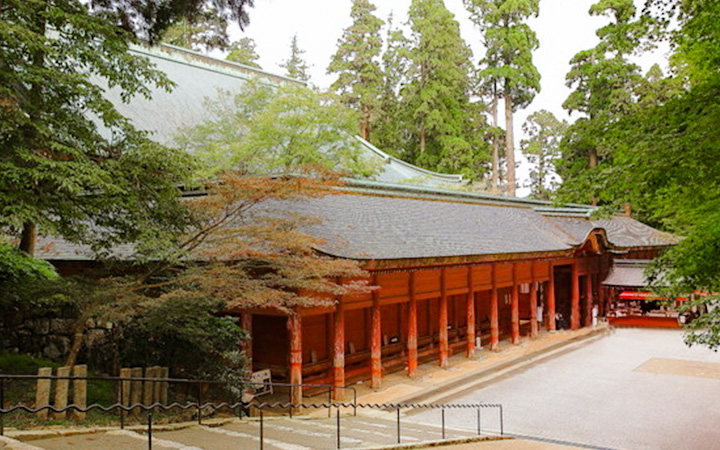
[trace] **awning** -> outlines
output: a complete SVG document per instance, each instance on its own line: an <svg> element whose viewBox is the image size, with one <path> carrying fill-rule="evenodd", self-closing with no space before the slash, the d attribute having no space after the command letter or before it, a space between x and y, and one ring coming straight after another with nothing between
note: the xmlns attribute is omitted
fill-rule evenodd
<svg viewBox="0 0 720 450"><path fill-rule="evenodd" d="M642 300L646 301L659 300L664 299L649 292L631 291L624 291L619 294L618 298L624 300Z"/></svg>
<svg viewBox="0 0 720 450"><path fill-rule="evenodd" d="M603 286L629 288L647 288L648 283L644 273L649 261L631 261L615 260L606 279L602 283Z"/></svg>
<svg viewBox="0 0 720 450"><path fill-rule="evenodd" d="M657 296L651 292L641 291L624 291L619 294L618 298L622 300L636 300L647 301L662 300L666 300L665 298ZM684 301L689 300L685 297L679 297L674 300L677 301Z"/></svg>

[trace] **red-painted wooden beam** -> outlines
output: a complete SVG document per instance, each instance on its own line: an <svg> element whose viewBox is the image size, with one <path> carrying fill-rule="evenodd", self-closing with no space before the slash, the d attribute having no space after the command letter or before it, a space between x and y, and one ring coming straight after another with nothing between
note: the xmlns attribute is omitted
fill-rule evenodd
<svg viewBox="0 0 720 450"><path fill-rule="evenodd" d="M446 369L448 365L448 355L449 351L448 340L448 300L446 290L446 268L441 268L441 294L439 308L439 366Z"/></svg>
<svg viewBox="0 0 720 450"><path fill-rule="evenodd" d="M492 284L491 289L490 322L491 333L490 348L492 350L497 350L499 343L499 322L498 299L498 291L495 276L495 267L493 264L491 272Z"/></svg>
<svg viewBox="0 0 720 450"><path fill-rule="evenodd" d="M302 328L300 315L296 313L291 313L287 319L287 324L289 340L290 356L290 365L289 382L292 384L302 384ZM292 404L300 404L302 401L302 387L291 387L291 393L290 400Z"/></svg>
<svg viewBox="0 0 720 450"><path fill-rule="evenodd" d="M577 261L572 265L571 286L571 329L574 330L580 328L580 291L579 284L578 263Z"/></svg>
<svg viewBox="0 0 720 450"><path fill-rule="evenodd" d="M334 316L333 362L333 386L340 389L333 390L333 399L336 401L344 401L344 395L345 379L345 331L344 308L340 300L338 302Z"/></svg>
<svg viewBox="0 0 720 450"><path fill-rule="evenodd" d="M512 328L511 337L511 342L515 344L519 343L520 334L519 329L519 293L517 281L517 265L513 263L512 268L512 277L513 281L511 293L511 324Z"/></svg>
<svg viewBox="0 0 720 450"><path fill-rule="evenodd" d="M417 299L415 293L415 272L411 272L409 278L409 293L408 316L408 321L407 328L408 332L407 341L407 358L408 376L412 378L416 377L418 362L418 351L417 347L418 339L417 308Z"/></svg>

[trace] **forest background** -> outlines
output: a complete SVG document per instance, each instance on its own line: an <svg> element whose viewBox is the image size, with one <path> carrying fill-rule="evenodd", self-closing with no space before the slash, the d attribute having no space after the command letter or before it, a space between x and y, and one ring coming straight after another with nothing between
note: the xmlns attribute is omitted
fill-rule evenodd
<svg viewBox="0 0 720 450"><path fill-rule="evenodd" d="M120 117L87 78L88 73L101 75L130 95L147 93L146 84L172 88L164 75L127 56L127 44L140 38L208 48L227 47L231 59L251 65L260 61L251 40L232 41L224 32L227 22L248 26L251 1L182 1L167 9L133 10L133 2L97 1L92 12L75 0L4 2L0 35L9 45L0 47L1 143L6 150L0 168L0 224L7 235L18 238L3 246L3 312L27 300L70 304L79 311L65 363L72 364L90 320L106 319L137 339L177 339L177 328L192 330L184 320L202 318L209 329L224 329L213 343L206 334L179 335L187 341L164 342L157 348L198 348L193 354L216 354L210 373L243 366L231 349L242 335L233 324L215 317L239 291L252 303L278 302L275 306L288 309L321 301L292 293L310 290L335 294L364 287L340 285L331 280L360 275L352 263L321 258L312 251L314 240L300 232L303 222L276 216L251 226L220 226L245 222L247 211L267 200L319 195L338 181L314 154L293 153L287 174L296 174L303 162L316 163L306 185L289 175L269 181L250 170L204 182L197 179L200 162L179 151L158 146ZM698 331L689 341L718 346L720 333L720 315L714 308L720 287L719 141L720 31L718 2L705 0L649 1L646 15L640 15L632 0L599 0L590 7L590 15L606 17L597 32L597 43L572 55L567 80L571 90L563 109L580 112L578 120L566 125L545 114L534 115L520 148L542 152L546 171L556 171L564 178L560 186L545 185L536 163L536 197L598 205L607 213L626 207L639 220L688 237L657 263L655 288L669 297L696 290L710 295L697 299L711 311L693 323ZM392 52L372 44L383 28L369 1L355 0L356 20L348 26L327 69L338 78L331 87L354 115L337 128L362 133L388 151L430 169L465 173L477 189L499 192L503 178L505 192L514 196L512 127L491 127L492 105L502 102L522 110L537 95L542 83L531 57L539 44L529 21L540 12L538 1L466 0L465 4L488 49L478 65L461 36L459 25L440 0L412 0L409 10L409 30L385 29ZM37 231L62 235L95 251L98 257L112 264L112 247L134 243L141 274L132 270L88 280L59 280L48 265L31 258ZM306 105L260 97L239 115L261 119L270 106L314 113L330 104L308 89ZM671 71L642 71L630 57L660 41L671 44ZM293 38L283 68L294 78L309 79L309 67L297 38ZM178 187L205 189L210 194L195 202L180 202ZM169 324L164 317L177 304L187 305L184 316ZM501 140L505 146L506 170L492 170L493 153L501 158ZM88 110L112 131L110 139L88 117ZM350 26L360 23L370 38L357 40ZM347 63L353 53L375 63L358 66ZM188 257L198 250L209 264L193 264ZM274 131L270 127L261 137L247 142L264 142ZM48 28L62 31L49 37ZM212 252L201 244L215 243Z"/></svg>

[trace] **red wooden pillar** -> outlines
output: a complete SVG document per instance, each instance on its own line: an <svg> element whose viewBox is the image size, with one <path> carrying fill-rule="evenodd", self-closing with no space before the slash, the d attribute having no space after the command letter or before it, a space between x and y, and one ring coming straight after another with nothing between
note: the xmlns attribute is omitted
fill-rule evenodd
<svg viewBox="0 0 720 450"><path fill-rule="evenodd" d="M580 290L579 286L578 263L576 260L572 265L571 288L572 286L571 295L571 329L574 330L578 329L580 326Z"/></svg>
<svg viewBox="0 0 720 450"><path fill-rule="evenodd" d="M449 352L448 339L448 300L446 292L446 272L445 268L441 268L441 293L439 309L439 366L446 369L448 365L448 356Z"/></svg>
<svg viewBox="0 0 720 450"><path fill-rule="evenodd" d="M466 356L469 357L473 356L475 349L475 312L474 289L473 266L468 266L468 291L466 299L466 318L467 316L466 325L466 341L467 345L466 350Z"/></svg>
<svg viewBox="0 0 720 450"><path fill-rule="evenodd" d="M554 271L554 267L550 263L549 270L549 276L547 294L547 306L548 328L551 331L556 330L555 309L555 294Z"/></svg>
<svg viewBox="0 0 720 450"><path fill-rule="evenodd" d="M333 400L338 401L344 401L344 395L345 379L345 338L344 315L344 307L340 298L338 301L334 315L333 364L333 386L340 389L334 389L333 394Z"/></svg>
<svg viewBox="0 0 720 450"><path fill-rule="evenodd" d="M491 278L492 282L491 286L490 325L491 330L490 349L493 350L497 350L499 342L499 321L498 298L498 291L496 281L495 265L491 265Z"/></svg>
<svg viewBox="0 0 720 450"><path fill-rule="evenodd" d="M418 339L417 312L417 301L415 293L415 272L410 272L409 283L408 323L407 350L407 356L408 376L414 378L416 375L418 363L418 351L417 347Z"/></svg>
<svg viewBox="0 0 720 450"><path fill-rule="evenodd" d="M513 262L512 269L512 282L513 282L511 294L511 324L512 328L511 341L514 344L518 344L520 336L519 325L519 292L517 282L517 265Z"/></svg>
<svg viewBox="0 0 720 450"><path fill-rule="evenodd" d="M247 334L247 339L242 342L240 349L244 354L246 358L248 366L252 372L252 363L253 359L252 350L252 317L253 317L251 313L243 312L240 317L239 324L240 328L244 330Z"/></svg>
<svg viewBox="0 0 720 450"><path fill-rule="evenodd" d="M381 314L379 296L379 289L374 289L372 294L371 329L371 388L375 389L380 388L381 384L382 371L381 350L382 341L381 326ZM377 276L374 276L373 285L377 285Z"/></svg>
<svg viewBox="0 0 720 450"><path fill-rule="evenodd" d="M586 313L585 322L585 326L592 326L592 319L593 297L593 274L587 274L586 279L586 307L585 309Z"/></svg>
<svg viewBox="0 0 720 450"><path fill-rule="evenodd" d="M529 298L530 306L530 338L536 338L538 333L537 308L537 283L535 280L535 274L534 263L531 267L530 300Z"/></svg>
<svg viewBox="0 0 720 450"><path fill-rule="evenodd" d="M289 383L298 385L302 383L302 332L301 317L297 312L293 312L288 316L287 325L289 339L290 357L290 364ZM291 392L290 400L292 404L298 404L302 403L302 388L299 386L294 386L290 388Z"/></svg>

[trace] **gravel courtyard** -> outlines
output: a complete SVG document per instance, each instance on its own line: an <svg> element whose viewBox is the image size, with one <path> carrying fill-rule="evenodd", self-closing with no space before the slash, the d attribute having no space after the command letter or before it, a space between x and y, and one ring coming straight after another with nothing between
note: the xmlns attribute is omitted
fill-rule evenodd
<svg viewBox="0 0 720 450"><path fill-rule="evenodd" d="M720 354L701 347L688 348L682 341L682 332L675 330L645 329L616 329L610 335L564 354L537 364L526 370L465 396L444 400L460 402L498 402L503 404L505 412L504 428L507 433L573 442L599 448L626 449L720 449ZM448 426L463 428L476 428L477 416L469 411L466 415L453 414L448 416ZM414 415L414 421L437 423L437 412L429 411ZM498 427L496 419L488 415L483 426Z"/></svg>

